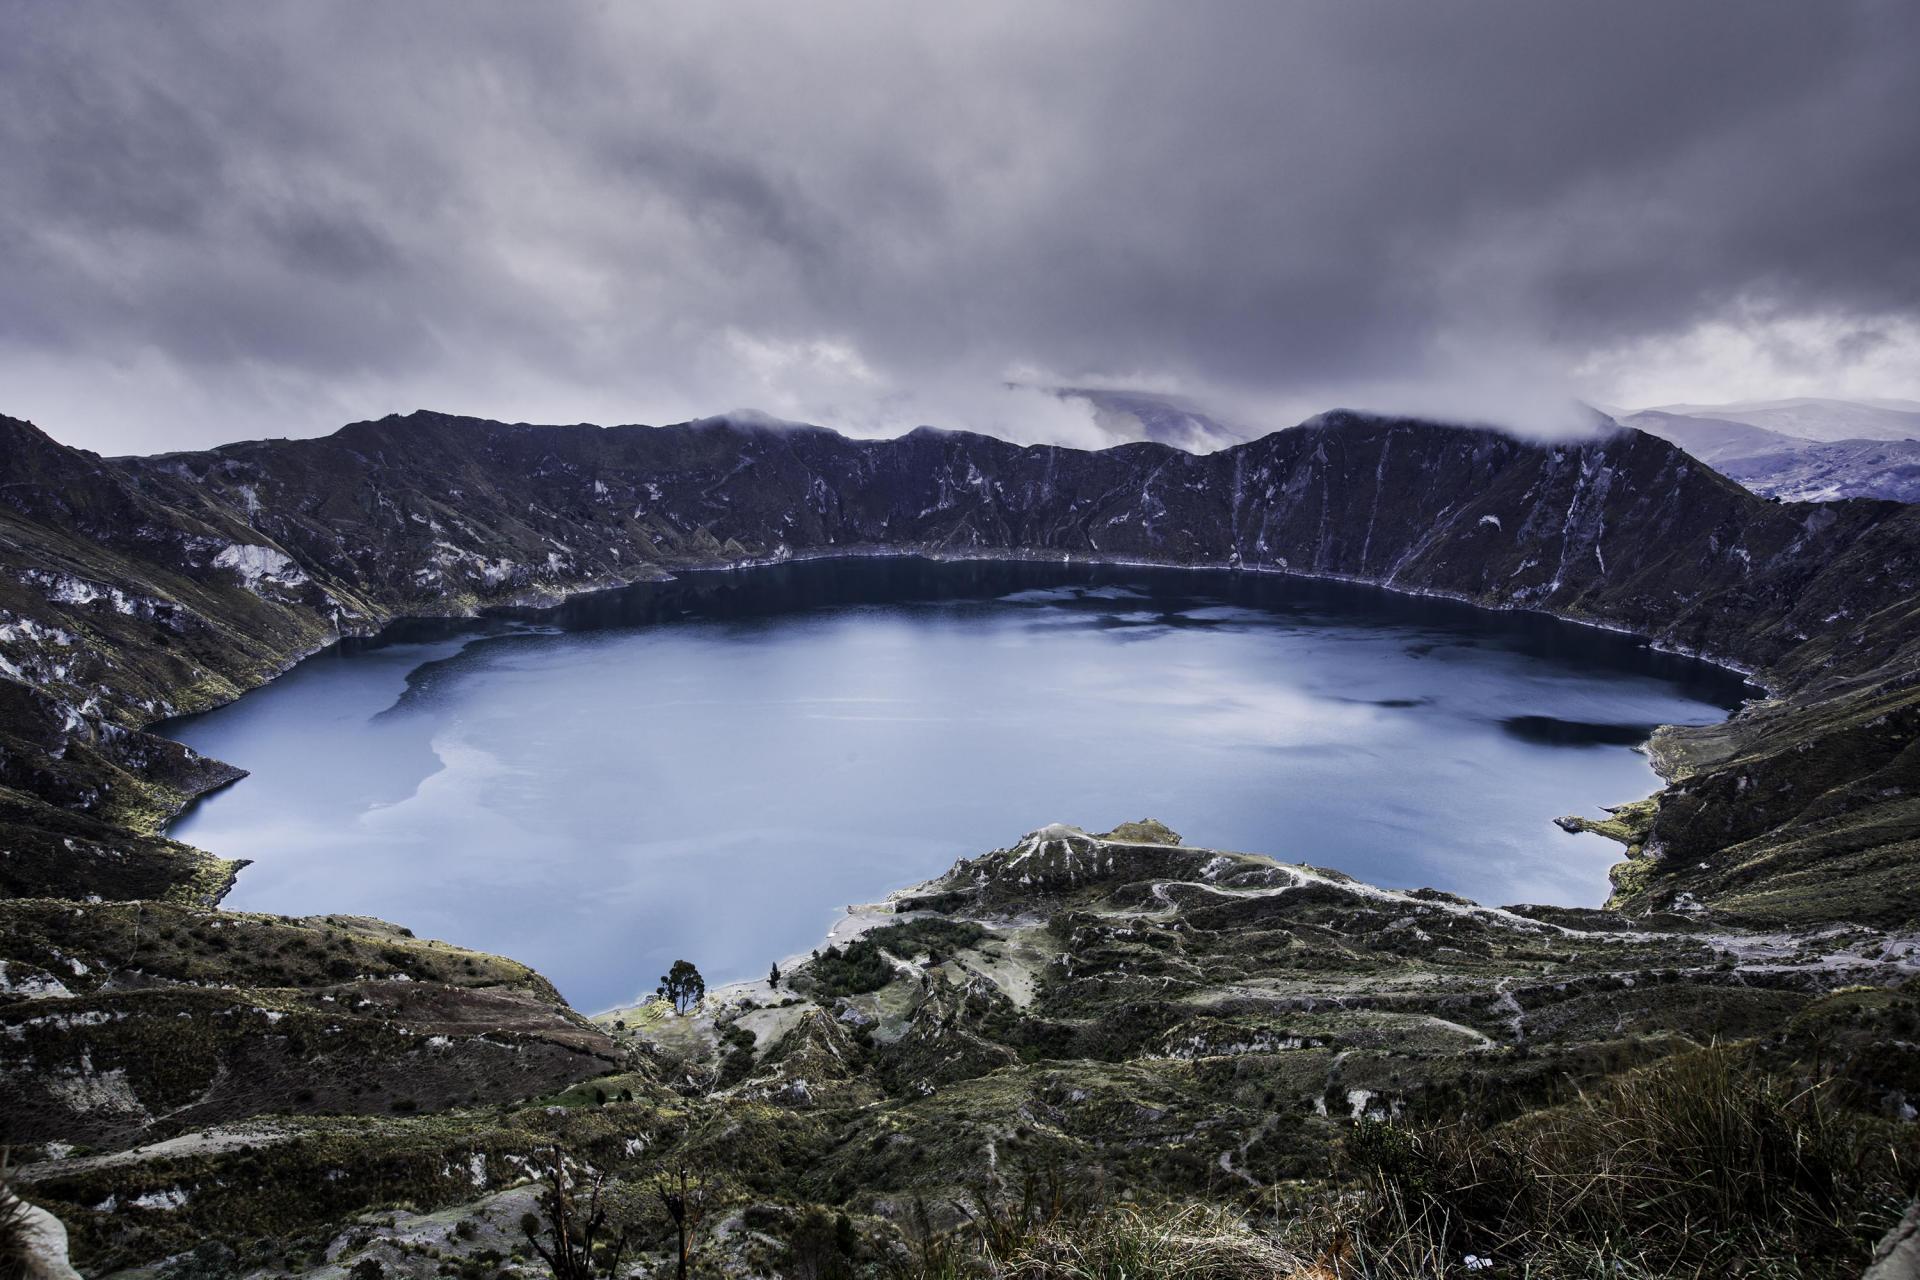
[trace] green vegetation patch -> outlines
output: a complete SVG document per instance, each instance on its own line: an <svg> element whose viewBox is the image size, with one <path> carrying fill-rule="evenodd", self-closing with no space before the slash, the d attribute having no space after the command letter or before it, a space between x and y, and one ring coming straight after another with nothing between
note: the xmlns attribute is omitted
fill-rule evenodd
<svg viewBox="0 0 1920 1280"><path fill-rule="evenodd" d="M905 961L924 954L935 964L950 954L976 945L987 936L987 929L970 921L932 918L878 927L843 947L829 946L807 962L805 970L816 997L830 999L879 991L899 973L889 954Z"/></svg>

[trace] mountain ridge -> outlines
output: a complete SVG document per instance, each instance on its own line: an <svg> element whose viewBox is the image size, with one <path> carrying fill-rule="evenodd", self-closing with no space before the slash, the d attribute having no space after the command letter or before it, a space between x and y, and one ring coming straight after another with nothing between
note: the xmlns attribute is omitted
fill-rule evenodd
<svg viewBox="0 0 1920 1280"><path fill-rule="evenodd" d="M1881 419L1897 424L1911 418L1912 424L1894 427L1871 438L1847 438L1847 424L1818 423L1806 434L1793 434L1734 417L1716 417L1703 408L1688 413L1654 409L1616 415L1616 420L1672 442L1758 494L1790 501L1830 501L1854 496L1908 502L1920 499L1920 414L1880 412Z"/></svg>
<svg viewBox="0 0 1920 1280"><path fill-rule="evenodd" d="M1848 439L1900 440L1920 437L1920 403L1882 398L1792 397L1780 399L1709 404L1674 404L1651 406L1649 411L1685 416L1728 420L1825 443Z"/></svg>

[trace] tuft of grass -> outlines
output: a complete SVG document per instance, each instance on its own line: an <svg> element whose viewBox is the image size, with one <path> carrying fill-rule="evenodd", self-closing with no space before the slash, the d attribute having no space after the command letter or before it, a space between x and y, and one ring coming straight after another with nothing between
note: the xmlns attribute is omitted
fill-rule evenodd
<svg viewBox="0 0 1920 1280"><path fill-rule="evenodd" d="M29 1248L27 1206L13 1193L8 1176L6 1151L0 1148L0 1280L23 1280L32 1273L29 1266L33 1261Z"/></svg>
<svg viewBox="0 0 1920 1280"><path fill-rule="evenodd" d="M1335 1231L1341 1274L1355 1278L1444 1277L1480 1269L1469 1257L1535 1276L1854 1276L1911 1192L1912 1166L1885 1125L1840 1106L1831 1082L1784 1079L1754 1071L1735 1050L1710 1047L1617 1077L1566 1106L1533 1114L1492 1130L1463 1123L1419 1129L1365 1120L1356 1125L1345 1147L1365 1186L1357 1209Z"/></svg>
<svg viewBox="0 0 1920 1280"><path fill-rule="evenodd" d="M1004 1258L996 1259L994 1274L1009 1280L1134 1280L1139 1277L1159 1277L1168 1280L1266 1280L1303 1274L1304 1263L1285 1248L1253 1231L1238 1217L1216 1208L1196 1205L1164 1209L1128 1205L1104 1210L1083 1218L1052 1223Z"/></svg>
<svg viewBox="0 0 1920 1280"><path fill-rule="evenodd" d="M1016 1198L997 1195L987 1188L975 1193L972 1205L953 1206L965 1221L958 1230L938 1234L930 1229L925 1201L915 1201L909 1264L894 1271L903 1280L1147 1280L1280 1280L1321 1274L1279 1243L1253 1230L1243 1219L1219 1206L1171 1203L1113 1203L1102 1200L1095 1189L1068 1181L1056 1167L1042 1172L1029 1171Z"/></svg>

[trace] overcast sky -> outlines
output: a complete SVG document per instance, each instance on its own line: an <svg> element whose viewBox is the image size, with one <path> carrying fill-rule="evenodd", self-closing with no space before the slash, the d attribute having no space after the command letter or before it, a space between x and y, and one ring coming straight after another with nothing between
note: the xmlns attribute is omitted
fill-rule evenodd
<svg viewBox="0 0 1920 1280"><path fill-rule="evenodd" d="M0 0L0 409L106 453L326 432L349 420L423 407L533 421L665 422L747 406L869 433L931 423L1073 442L1097 437L1084 406L1005 385L1097 384L1183 391L1274 427L1336 403L1548 424L1572 395L1620 406L1822 393L1920 398L1920 3L1878 3L1466 3L844 4L114 3Z"/></svg>

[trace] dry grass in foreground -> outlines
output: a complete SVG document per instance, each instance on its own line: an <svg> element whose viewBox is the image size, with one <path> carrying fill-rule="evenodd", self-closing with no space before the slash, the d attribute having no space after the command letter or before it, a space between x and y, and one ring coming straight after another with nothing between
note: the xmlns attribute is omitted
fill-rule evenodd
<svg viewBox="0 0 1920 1280"><path fill-rule="evenodd" d="M1332 1231L1339 1274L1357 1280L1485 1274L1539 1277L1854 1277L1915 1191L1916 1140L1911 1128L1876 1120L1842 1106L1835 1082L1785 1079L1755 1071L1736 1049L1714 1048L1686 1054L1607 1082L1574 1102L1490 1129L1462 1124L1418 1130L1377 1123L1358 1125L1347 1147L1365 1190Z"/></svg>
<svg viewBox="0 0 1920 1280"><path fill-rule="evenodd" d="M1920 1143L1911 1126L1878 1120L1842 1105L1835 1082L1790 1080L1755 1070L1739 1050L1712 1048L1686 1054L1606 1082L1570 1104L1493 1127L1463 1123L1426 1127L1361 1121L1346 1144L1357 1185L1268 1234L1223 1209L1189 1205L1103 1204L1073 1196L1054 1177L1030 1178L1017 1200L976 1195L964 1228L944 1234L922 1231L902 1280L1145 1280L1451 1280L1455 1277L1525 1277L1532 1280L1651 1280L1657 1277L1751 1277L1757 1280L1852 1280L1915 1193Z"/></svg>

